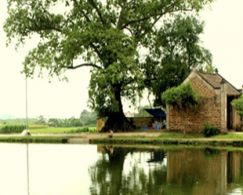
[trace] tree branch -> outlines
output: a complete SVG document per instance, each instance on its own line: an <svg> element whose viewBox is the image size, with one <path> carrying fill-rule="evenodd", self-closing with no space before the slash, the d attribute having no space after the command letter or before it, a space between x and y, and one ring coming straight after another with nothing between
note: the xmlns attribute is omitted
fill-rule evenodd
<svg viewBox="0 0 243 195"><path fill-rule="evenodd" d="M184 12L191 11L193 10L191 9L186 9L188 8L180 9L172 9L175 7L176 3L180 2L179 1L175 1L175 2L165 8L165 11L160 12L158 13L159 12L152 14L150 14L141 18L136 19L128 21L122 26L122 30L123 29L130 25L138 22L142 22L147 20L151 18L155 18L155 19L152 25L153 26L157 23L162 16L169 13L173 13L181 11L186 11Z"/></svg>
<svg viewBox="0 0 243 195"><path fill-rule="evenodd" d="M127 0L124 0L123 3L120 4L121 10L118 18L117 27L119 29L121 29L122 25L122 23L124 12L124 8L127 2Z"/></svg>
<svg viewBox="0 0 243 195"><path fill-rule="evenodd" d="M97 6L95 2L93 1L95 0L88 0L88 1L90 4L96 11L103 25L104 24L106 23L99 8Z"/></svg>
<svg viewBox="0 0 243 195"><path fill-rule="evenodd" d="M84 63L79 65L73 66L73 65L66 68L69 69L75 69L83 67L93 67L98 69L102 69L103 68L95 64L91 63Z"/></svg>
<svg viewBox="0 0 243 195"><path fill-rule="evenodd" d="M82 15L83 16L84 16L87 21L90 22L91 22L91 20L88 15L88 14L85 13L84 9L82 9L77 1L78 0L73 0L74 4L74 6L78 7Z"/></svg>

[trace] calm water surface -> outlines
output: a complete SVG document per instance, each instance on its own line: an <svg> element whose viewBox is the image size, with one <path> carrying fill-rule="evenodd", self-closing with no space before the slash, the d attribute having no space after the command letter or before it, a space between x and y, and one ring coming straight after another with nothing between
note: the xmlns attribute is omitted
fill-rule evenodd
<svg viewBox="0 0 243 195"><path fill-rule="evenodd" d="M176 194L181 195L219 195L230 194L234 195L243 194L243 152L231 152L224 150L217 150L208 148L204 149L148 149L122 148L107 146L86 145L28 144L0 144L0 195L104 195L140 195L144 194L153 195L172 195Z"/></svg>

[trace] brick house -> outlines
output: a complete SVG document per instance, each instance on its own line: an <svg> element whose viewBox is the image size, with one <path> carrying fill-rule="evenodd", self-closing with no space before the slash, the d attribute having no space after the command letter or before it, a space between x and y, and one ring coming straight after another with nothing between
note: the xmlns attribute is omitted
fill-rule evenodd
<svg viewBox="0 0 243 195"><path fill-rule="evenodd" d="M217 74L212 74L204 73L194 70L193 70L183 83L190 82L194 91L196 91L200 96L200 103L198 107L194 109L190 108L180 109L176 107L168 105L166 106L167 116L167 128L171 130L178 130L198 132L202 131L203 127L207 123L211 124L218 128L222 131L226 131L230 129L238 129L240 122L240 118L238 114L233 109L231 105L231 101L241 95L241 91L236 89L234 86L224 79L221 75Z"/></svg>

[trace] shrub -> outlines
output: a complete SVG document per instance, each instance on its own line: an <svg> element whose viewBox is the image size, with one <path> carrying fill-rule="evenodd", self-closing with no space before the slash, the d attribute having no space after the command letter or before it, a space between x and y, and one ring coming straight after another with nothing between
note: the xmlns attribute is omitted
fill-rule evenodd
<svg viewBox="0 0 243 195"><path fill-rule="evenodd" d="M162 94L162 101L166 103L167 104L179 107L179 108L186 107L191 107L196 106L199 102L199 95L195 92L193 90L190 83L186 83L188 84L182 84L177 87L174 87L167 90Z"/></svg>
<svg viewBox="0 0 243 195"><path fill-rule="evenodd" d="M242 130L243 126L243 94L240 98L236 99L234 99L231 103L232 106L237 112L240 116L241 122L242 123L238 125L237 130Z"/></svg>
<svg viewBox="0 0 243 195"><path fill-rule="evenodd" d="M243 96L239 97L241 98L235 99L233 100L231 104L232 104L233 108L237 111L242 118L243 118Z"/></svg>
<svg viewBox="0 0 243 195"><path fill-rule="evenodd" d="M219 128L216 127L211 124L208 123L204 125L203 133L205 137L210 137L216 135L218 135L220 132Z"/></svg>
<svg viewBox="0 0 243 195"><path fill-rule="evenodd" d="M24 125L7 125L0 128L0 133L7 133L5 134L10 133L20 133L27 127Z"/></svg>
<svg viewBox="0 0 243 195"><path fill-rule="evenodd" d="M73 130L66 132L69 133L77 133L90 132L94 132L97 130L94 128L84 127L80 127L82 128L72 129Z"/></svg>
<svg viewBox="0 0 243 195"><path fill-rule="evenodd" d="M220 151L219 149L212 148L208 148L208 147L204 149L204 153L206 157L211 157L215 155L217 155L221 152Z"/></svg>

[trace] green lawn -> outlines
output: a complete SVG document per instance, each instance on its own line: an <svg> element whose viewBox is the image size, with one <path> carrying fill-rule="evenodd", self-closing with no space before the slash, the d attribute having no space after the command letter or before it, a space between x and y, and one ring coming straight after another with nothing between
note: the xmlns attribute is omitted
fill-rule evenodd
<svg viewBox="0 0 243 195"><path fill-rule="evenodd" d="M236 132L230 132L226 134L221 134L213 137L213 138L224 139L243 139L243 131L242 133Z"/></svg>
<svg viewBox="0 0 243 195"><path fill-rule="evenodd" d="M31 128L30 126L30 130L31 134L39 134L43 133L48 134L58 134L73 133L90 132L94 132L96 131L96 127L94 126L86 126L82 127L47 127Z"/></svg>
<svg viewBox="0 0 243 195"><path fill-rule="evenodd" d="M181 132L172 132L164 131L166 132L162 132L159 137L160 138L167 138L171 139L178 138L191 138L189 139L196 138L202 138L204 137L203 134L200 134L196 133L198 134L194 133L196 134L192 133L194 134L191 133L185 134Z"/></svg>

